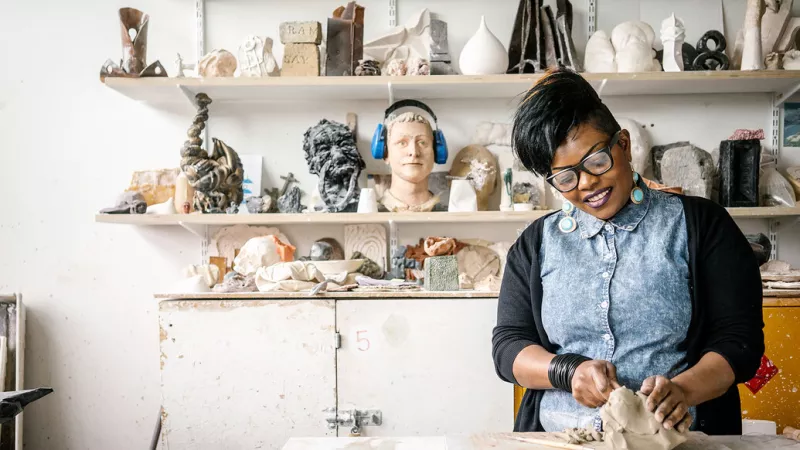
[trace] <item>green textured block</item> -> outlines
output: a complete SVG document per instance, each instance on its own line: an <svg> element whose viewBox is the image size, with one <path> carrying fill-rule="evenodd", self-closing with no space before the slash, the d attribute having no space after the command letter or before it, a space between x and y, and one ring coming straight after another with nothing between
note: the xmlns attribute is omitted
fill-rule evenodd
<svg viewBox="0 0 800 450"><path fill-rule="evenodd" d="M425 260L424 267L425 273L424 288L429 291L456 291L460 289L459 284L459 279L458 264L456 256L440 256L438 257L430 257Z"/></svg>

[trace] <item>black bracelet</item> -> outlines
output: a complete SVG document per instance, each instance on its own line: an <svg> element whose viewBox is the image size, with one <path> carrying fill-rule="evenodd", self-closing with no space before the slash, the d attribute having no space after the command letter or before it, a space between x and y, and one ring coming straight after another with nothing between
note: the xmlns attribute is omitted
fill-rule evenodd
<svg viewBox="0 0 800 450"><path fill-rule="evenodd" d="M584 362L592 360L590 358L577 354L568 353L555 356L550 363L548 370L548 377L550 382L555 389L559 389L568 392L572 392L571 382L577 367Z"/></svg>

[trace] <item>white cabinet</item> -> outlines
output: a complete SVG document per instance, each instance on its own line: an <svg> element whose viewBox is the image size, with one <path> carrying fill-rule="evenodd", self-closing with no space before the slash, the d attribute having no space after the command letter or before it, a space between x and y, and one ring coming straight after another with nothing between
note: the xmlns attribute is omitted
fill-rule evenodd
<svg viewBox="0 0 800 450"><path fill-rule="evenodd" d="M400 300L339 300L336 307L337 327L342 337L342 345L337 358L338 386L338 404L340 410L381 410L382 425L362 427L363 436L425 436L482 431L510 431L513 427L513 386L498 379L491 358L491 333L496 321L497 299L406 299ZM338 436L348 436L350 428L340 427Z"/></svg>
<svg viewBox="0 0 800 450"><path fill-rule="evenodd" d="M290 436L335 437L334 431L325 427L321 408L335 405L335 316L333 300L294 301L266 300L239 300L233 301L184 300L160 302L160 309L163 424L162 441L164 450L224 450L279 448Z"/></svg>
<svg viewBox="0 0 800 450"><path fill-rule="evenodd" d="M340 299L168 300L160 302L162 397L164 406L162 441L164 450L261 449L279 448L291 437L321 437L337 435L337 430L328 428L324 409L338 407L340 419L350 410L381 410L382 425L362 427L363 436L435 435L484 431L510 431L513 424L513 388L496 377L491 358L491 332L496 316L496 298L475 299L391 299L345 300ZM351 425L338 427L338 436L349 436ZM340 332L341 347L336 350L336 329Z"/></svg>

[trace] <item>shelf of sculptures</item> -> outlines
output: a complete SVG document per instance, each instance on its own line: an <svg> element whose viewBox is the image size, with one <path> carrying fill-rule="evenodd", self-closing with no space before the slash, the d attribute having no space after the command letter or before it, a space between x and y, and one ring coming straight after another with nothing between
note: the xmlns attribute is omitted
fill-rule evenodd
<svg viewBox="0 0 800 450"><path fill-rule="evenodd" d="M268 103L308 101L361 100L377 100L391 97L425 99L478 98L513 98L525 92L542 74L507 74L503 75L466 75L346 77L277 77L177 78L106 78L105 85L132 99L157 105L193 101L198 93L205 93L219 103L253 102ZM800 71L784 70L780 71L707 71L620 73L586 73L582 75L604 96L680 94L769 93L781 94L785 98L800 86Z"/></svg>
<svg viewBox="0 0 800 450"><path fill-rule="evenodd" d="M95 222L148 226L179 225L184 224L218 226L224 226L241 224L254 225L313 224L346 224L369 223L468 223L521 223L533 221L551 212L551 210L536 210L520 212L486 211L471 212L385 213L325 213L271 214L107 214L96 214ZM732 217L739 219L759 219L800 216L800 207L753 207L751 208L727 208Z"/></svg>

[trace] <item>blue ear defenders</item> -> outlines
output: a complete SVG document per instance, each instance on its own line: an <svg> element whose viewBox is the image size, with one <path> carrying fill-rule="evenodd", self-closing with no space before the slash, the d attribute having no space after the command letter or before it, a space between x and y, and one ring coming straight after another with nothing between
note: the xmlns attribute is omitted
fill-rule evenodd
<svg viewBox="0 0 800 450"><path fill-rule="evenodd" d="M377 127L372 138L371 149L372 156L376 159L384 159L386 155L386 135L387 131L384 123L391 113L401 108L408 107L415 107L428 113L433 119L436 126L433 132L434 160L436 164L446 164L448 156L447 144L442 132L438 126L438 121L433 111L425 104L416 100L401 100L391 105L385 112L384 119Z"/></svg>

